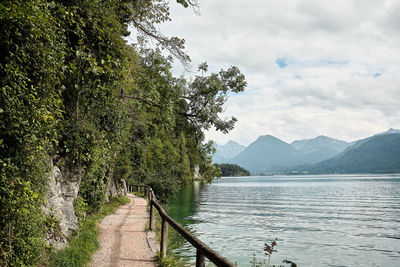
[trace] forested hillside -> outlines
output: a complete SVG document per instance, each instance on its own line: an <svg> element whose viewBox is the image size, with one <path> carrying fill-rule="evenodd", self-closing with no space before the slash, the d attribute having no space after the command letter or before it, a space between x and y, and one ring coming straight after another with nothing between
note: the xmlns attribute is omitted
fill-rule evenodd
<svg viewBox="0 0 400 267"><path fill-rule="evenodd" d="M236 67L207 75L206 63L199 66L200 74L189 79L173 76L171 70L172 59L178 59L185 65L189 64L189 58L184 52L184 41L175 37L170 38L157 31L157 24L169 20L168 4L179 4L186 7L196 4L185 0L170 1L158 0L61 0L51 1L29 0L8 0L0 4L0 111L0 266L36 265L45 253L45 249L51 240L65 240L58 211L49 201L49 178L63 190L74 185L78 186L60 196L74 207L79 220L84 220L86 214L96 212L106 200L112 187L122 188L125 182L151 184L159 197L163 198L194 178L195 172L208 181L220 173L211 163L210 153L213 144L204 142L204 130L214 127L225 133L234 128L235 118L221 119L219 115L230 91L236 93L244 90L246 85L244 77ZM125 41L129 25L133 26L140 38L138 42L130 45ZM153 49L147 48L146 42L150 39L158 46ZM172 56L166 56L165 50Z"/></svg>
<svg viewBox="0 0 400 267"><path fill-rule="evenodd" d="M225 164L215 164L215 166L221 170L221 175L224 176L250 176L250 172L243 168L235 164L229 164L223 163Z"/></svg>

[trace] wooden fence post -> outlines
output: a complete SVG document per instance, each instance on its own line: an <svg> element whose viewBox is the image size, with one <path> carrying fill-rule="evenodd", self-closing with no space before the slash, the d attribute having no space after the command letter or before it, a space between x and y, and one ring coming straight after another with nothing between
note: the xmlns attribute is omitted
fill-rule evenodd
<svg viewBox="0 0 400 267"><path fill-rule="evenodd" d="M152 201L153 201L151 192L150 191L150 196L149 200L150 206L150 211L149 224L149 228L150 230L154 230L154 206L152 205Z"/></svg>
<svg viewBox="0 0 400 267"><path fill-rule="evenodd" d="M198 249L197 248L196 255L196 267L205 267L205 257L203 253Z"/></svg>
<svg viewBox="0 0 400 267"><path fill-rule="evenodd" d="M162 219L161 235L160 248L160 253L162 258L166 257L167 248L168 234L168 225L167 221L163 218Z"/></svg>

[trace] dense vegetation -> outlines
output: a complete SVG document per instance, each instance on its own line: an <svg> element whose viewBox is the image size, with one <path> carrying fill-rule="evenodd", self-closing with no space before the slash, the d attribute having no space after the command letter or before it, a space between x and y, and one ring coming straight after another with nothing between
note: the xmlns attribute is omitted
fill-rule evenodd
<svg viewBox="0 0 400 267"><path fill-rule="evenodd" d="M224 176L250 176L250 172L247 170L235 164L215 164L213 165L221 170L221 175Z"/></svg>
<svg viewBox="0 0 400 267"><path fill-rule="evenodd" d="M182 77L173 77L171 70L172 58L161 51L168 51L185 65L189 64L189 58L183 51L185 42L177 37L167 38L157 31L157 24L169 20L168 0L57 0L53 1L35 0L4 0L0 5L0 98L0 266L36 265L45 251L44 235L57 228L57 220L44 215L42 208L45 204L47 178L52 164L66 170L83 170L84 176L80 184L78 204L81 213L93 213L99 210L105 201L105 184L111 178L119 185L122 181L146 183L153 187L160 198L164 198L182 185L192 180L197 172L207 181L219 174L218 169L213 166L209 154L212 149L212 143L204 143L204 130L213 127L225 133L233 128L236 118L224 120L219 117L229 92L242 92L246 85L244 77L236 67L207 75L207 64L201 64L199 68L200 74L188 80ZM138 35L138 43L128 45L123 37L129 36L128 25L133 25ZM153 49L146 48L146 42L150 37L158 46ZM192 2L185 0L177 0L183 7L194 6Z"/></svg>

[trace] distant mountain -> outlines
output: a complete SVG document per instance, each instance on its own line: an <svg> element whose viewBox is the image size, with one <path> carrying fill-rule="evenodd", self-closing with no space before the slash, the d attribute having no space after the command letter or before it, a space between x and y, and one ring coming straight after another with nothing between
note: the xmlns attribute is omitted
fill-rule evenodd
<svg viewBox="0 0 400 267"><path fill-rule="evenodd" d="M361 140L357 141L354 145L349 147L335 157L316 164L294 168L293 171L312 173L400 173L400 133L394 133L392 131L377 135Z"/></svg>
<svg viewBox="0 0 400 267"><path fill-rule="evenodd" d="M307 153L307 151L312 151L316 149L320 149L325 148L329 150L335 151L337 153L341 152L349 146L349 143L339 140L324 136L318 136L318 137L311 139L297 140L291 143L292 146L298 150L302 151L303 153Z"/></svg>
<svg viewBox="0 0 400 267"><path fill-rule="evenodd" d="M217 148L217 153L214 157L214 163L230 163L239 165L248 170L253 174L264 174L284 172L288 170L307 171L314 173L333 173L337 172L344 173L348 172L352 173L359 172L391 172L396 170L396 160L390 156L396 152L396 147L395 138L386 140L385 137L393 135L400 135L400 130L390 129L388 131L360 140L349 143L324 136L319 136L312 139L297 140L289 144L277 138L270 135L261 136L247 147L242 146L234 142L229 142L225 145ZM390 152L387 157L384 154L386 150ZM363 151L364 155L358 155L359 151ZM380 160L373 158L379 154ZM392 147L388 150L391 141L393 141ZM366 144L373 147L365 147ZM351 163L352 167L346 166ZM303 166L294 168L292 166ZM366 165L363 168L363 161ZM381 162L383 159L386 163ZM232 157L237 152L236 156Z"/></svg>
<svg viewBox="0 0 400 267"><path fill-rule="evenodd" d="M358 146L364 143L374 137L379 136L391 134L396 133L400 133L400 130L391 128L389 130L381 133L376 134L372 136L368 137L364 139L357 140L350 143L350 146Z"/></svg>
<svg viewBox="0 0 400 267"><path fill-rule="evenodd" d="M324 136L319 136L312 139L307 139L295 141L291 143L291 146L295 148L297 151L296 155L299 157L298 162L311 163L316 163L326 159L332 158L350 146L350 144L344 141L339 140Z"/></svg>
<svg viewBox="0 0 400 267"><path fill-rule="evenodd" d="M400 130L399 129L395 129L391 128L387 131L376 135L383 135L387 134L400 133Z"/></svg>
<svg viewBox="0 0 400 267"><path fill-rule="evenodd" d="M296 152L295 148L283 141L277 138L270 135L264 135L266 136L261 136L255 141L245 148L240 154L228 161L229 163L233 163L243 167L249 171L254 174L259 173L263 173L274 172L280 169L284 166L289 166L295 164L294 156Z"/></svg>
<svg viewBox="0 0 400 267"><path fill-rule="evenodd" d="M324 136L320 136L313 139L309 139L294 141L291 145L275 137L268 135L260 136L260 137L246 148L237 156L227 162L237 164L249 170L254 174L271 173L279 172L290 166L302 164L307 164L316 163L335 156L350 145L346 142L334 139Z"/></svg>
<svg viewBox="0 0 400 267"><path fill-rule="evenodd" d="M242 152L245 148L246 147L234 141L229 141L224 145L213 144L216 149L216 153L213 156L213 162L216 163L225 163L230 159L236 156Z"/></svg>

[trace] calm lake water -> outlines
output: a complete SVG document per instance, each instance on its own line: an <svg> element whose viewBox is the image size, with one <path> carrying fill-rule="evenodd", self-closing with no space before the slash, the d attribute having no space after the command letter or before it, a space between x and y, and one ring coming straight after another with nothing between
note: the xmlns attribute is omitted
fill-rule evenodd
<svg viewBox="0 0 400 267"><path fill-rule="evenodd" d="M223 178L216 180L210 185L202 185L197 182L184 188L169 204L168 213L193 233L201 240L233 262L237 262L239 266L250 266L251 254L256 251L258 258L263 258L263 247L265 242L269 242L278 237L277 253L272 254L271 264L282 264L282 259L289 259L302 266L400 266L400 175L322 175L320 176L284 176ZM190 260L194 260L195 252L189 244L183 244L175 251Z"/></svg>

